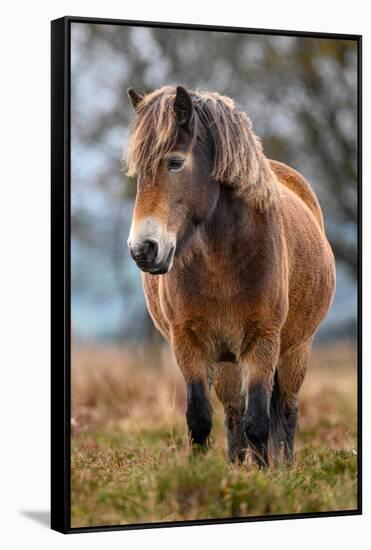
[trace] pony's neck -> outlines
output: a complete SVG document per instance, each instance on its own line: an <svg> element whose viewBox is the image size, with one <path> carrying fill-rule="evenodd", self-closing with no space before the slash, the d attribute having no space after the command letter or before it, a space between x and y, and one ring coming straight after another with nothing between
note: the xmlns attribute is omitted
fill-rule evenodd
<svg viewBox="0 0 371 550"><path fill-rule="evenodd" d="M219 197L213 210L207 219L202 222L177 259L175 264L182 273L183 280L190 280L194 288L194 269L198 274L198 283L194 291L218 299L231 299L238 293L242 283L246 293L254 294L264 278L272 256L272 209L263 211L249 205L243 197L237 197L230 187L221 185Z"/></svg>
<svg viewBox="0 0 371 550"><path fill-rule="evenodd" d="M219 198L213 211L207 220L200 224L194 237L185 251L181 255L177 264L182 273L183 280L189 280L195 293L219 301L235 299L238 294L244 289L245 296L254 294L261 285L266 275L267 268L270 264L265 252L272 255L271 215L269 211L261 211L248 205L244 199L233 196L233 192L230 188L221 186ZM195 284L194 272L197 272L197 284Z"/></svg>
<svg viewBox="0 0 371 550"><path fill-rule="evenodd" d="M255 221L255 210L248 206L243 198L235 196L232 189L226 186L221 185L219 198L213 212L204 225L201 230L201 237L205 246L211 250L218 251L221 257L226 257L238 255L238 250L242 249L246 255L250 241L255 238L257 229Z"/></svg>
<svg viewBox="0 0 371 550"><path fill-rule="evenodd" d="M220 195L214 210L210 216L199 228L199 234L192 244L193 252L191 256L205 275L205 280L210 281L209 293L213 292L212 286L217 287L217 291L223 293L223 288L227 288L229 294L233 287L237 288L239 280L261 276L261 263L260 258L265 247L270 237L270 212L262 212L255 208L250 207L243 198L234 196L233 191L225 186L221 186ZM260 266L251 271L251 266L256 264ZM220 284L224 278L226 285ZM251 285L255 286L255 281L251 280Z"/></svg>

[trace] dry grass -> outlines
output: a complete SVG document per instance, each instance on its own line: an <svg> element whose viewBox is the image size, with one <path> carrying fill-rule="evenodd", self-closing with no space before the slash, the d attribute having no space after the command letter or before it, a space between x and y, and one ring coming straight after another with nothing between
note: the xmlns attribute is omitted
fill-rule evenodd
<svg viewBox="0 0 371 550"><path fill-rule="evenodd" d="M356 359L354 347L344 343L316 349L312 356L311 368L302 391L300 403L300 425L297 441L297 460L292 470L282 466L263 472L253 468L231 466L226 463L222 407L213 398L214 416L212 449L204 456L190 457L185 420L185 393L183 381L174 364L167 348L136 349L113 347L86 347L73 349L72 390L72 522L73 526L103 525L285 513L356 509Z"/></svg>

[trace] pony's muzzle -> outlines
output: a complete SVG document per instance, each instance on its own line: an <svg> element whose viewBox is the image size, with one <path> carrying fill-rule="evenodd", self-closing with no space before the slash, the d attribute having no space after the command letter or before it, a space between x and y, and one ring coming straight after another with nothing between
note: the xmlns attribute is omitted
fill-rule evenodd
<svg viewBox="0 0 371 550"><path fill-rule="evenodd" d="M130 244L128 243L130 254L133 259L141 270L155 275L164 274L168 272L172 264L174 255L175 247L172 246L167 252L163 259L159 259L159 246L157 242L153 240L146 240L141 243L136 245L133 249Z"/></svg>
<svg viewBox="0 0 371 550"><path fill-rule="evenodd" d="M168 272L171 267L173 262L176 243L176 239L175 234L168 231L159 221L152 217L148 217L139 222L132 224L128 241L129 250L131 256L141 270L153 274L163 274Z"/></svg>
<svg viewBox="0 0 371 550"><path fill-rule="evenodd" d="M146 240L138 245L135 250L129 247L130 253L132 257L137 263L141 263L150 265L155 263L157 258L158 250L158 242L151 240Z"/></svg>

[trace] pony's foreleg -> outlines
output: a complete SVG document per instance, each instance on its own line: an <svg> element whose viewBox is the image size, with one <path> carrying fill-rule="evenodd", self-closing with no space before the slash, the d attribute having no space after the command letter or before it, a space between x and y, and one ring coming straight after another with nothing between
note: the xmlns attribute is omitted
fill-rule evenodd
<svg viewBox="0 0 371 550"><path fill-rule="evenodd" d="M207 375L207 365L199 349L189 341L187 333L184 333L172 341L173 349L177 363L185 379L187 392L187 405L186 416L190 439L193 447L202 446L207 448L212 424L212 410L210 402L210 393Z"/></svg>
<svg viewBox="0 0 371 550"><path fill-rule="evenodd" d="M294 458L294 443L298 414L298 394L304 380L307 368L311 344L311 342L307 342L294 350L289 350L280 360L275 381L274 394L275 403L271 407L272 425L271 427L272 437L276 442L283 443L284 457L288 463L292 463Z"/></svg>
<svg viewBox="0 0 371 550"><path fill-rule="evenodd" d="M187 407L186 416L190 439L193 447L195 444L208 447L208 440L212 425L212 412L207 388L204 382L194 380L186 382L187 388Z"/></svg>
<svg viewBox="0 0 371 550"><path fill-rule="evenodd" d="M243 381L245 386L247 401L245 415L245 431L249 447L255 460L260 466L264 467L269 465L268 450L270 403L274 374L279 355L279 339L268 338L259 338L252 349L242 358L243 374Z"/></svg>
<svg viewBox="0 0 371 550"><path fill-rule="evenodd" d="M215 391L224 408L228 450L228 457L231 462L243 462L245 458L247 445L244 422L245 402L245 397L242 392L241 375L240 369L238 365L231 363L218 363L218 373L215 385Z"/></svg>

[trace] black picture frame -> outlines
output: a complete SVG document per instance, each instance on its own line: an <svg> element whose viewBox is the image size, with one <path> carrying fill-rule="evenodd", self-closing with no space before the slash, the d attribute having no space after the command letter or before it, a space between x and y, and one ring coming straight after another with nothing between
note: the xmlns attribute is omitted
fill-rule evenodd
<svg viewBox="0 0 371 550"><path fill-rule="evenodd" d="M362 35L342 34L201 25L67 16L51 21L51 528L62 533L71 533L169 527L192 525L204 525L324 517L362 515ZM357 341L358 350L357 361L357 423L358 501L356 509L338 511L215 519L100 526L71 528L70 512L71 494L70 488L71 472L70 456L71 420L71 343L70 232L70 179L71 121L70 76L71 54L70 34L72 23L91 23L103 25L111 25L218 31L227 31L233 33L248 33L268 35L328 38L356 41L358 50L358 104L357 108L358 130L358 216L357 242L358 292Z"/></svg>

